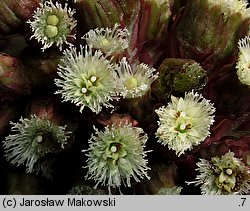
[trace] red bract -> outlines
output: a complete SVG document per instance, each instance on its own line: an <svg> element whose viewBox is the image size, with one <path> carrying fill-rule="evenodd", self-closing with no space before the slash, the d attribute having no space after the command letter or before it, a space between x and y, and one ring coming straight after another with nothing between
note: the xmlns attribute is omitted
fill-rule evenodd
<svg viewBox="0 0 250 211"><path fill-rule="evenodd" d="M28 95L30 92L30 82L24 70L24 68L21 61L18 59L4 53L0 53L0 103L3 102L16 100L22 96Z"/></svg>

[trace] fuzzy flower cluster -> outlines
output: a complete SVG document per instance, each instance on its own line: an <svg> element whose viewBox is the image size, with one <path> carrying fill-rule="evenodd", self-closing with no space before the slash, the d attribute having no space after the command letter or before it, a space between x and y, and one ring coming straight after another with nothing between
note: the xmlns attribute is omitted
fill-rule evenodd
<svg viewBox="0 0 250 211"><path fill-rule="evenodd" d="M108 107L112 107L112 104L108 101L111 101L116 94L115 86L116 88L115 72L117 68L117 65L111 63L99 50L95 51L87 47L80 46L80 51L78 52L75 47L71 47L64 51L64 55L58 68L58 74L60 78L55 80L56 85L61 89L57 91L56 90L56 94L61 94L64 100L65 101L69 101L75 104L80 107L80 113L86 107L90 108L93 112L98 113L100 112L103 106Z"/></svg>
<svg viewBox="0 0 250 211"><path fill-rule="evenodd" d="M212 157L211 160L201 159L197 164L198 167L197 170L200 173L196 177L196 181L192 182L197 186L200 185L201 193L205 195L227 195L244 194L248 194L250 190L250 172L248 167L238 158L236 158L233 152L229 152L219 157Z"/></svg>
<svg viewBox="0 0 250 211"><path fill-rule="evenodd" d="M250 17L250 13L249 15L250 10L247 8L248 4L248 1L246 0L218 0L220 1L214 0L208 0L208 3L211 5L219 5L222 11L225 20L231 15L235 13L241 13L244 19Z"/></svg>
<svg viewBox="0 0 250 211"><path fill-rule="evenodd" d="M129 187L131 186L131 177L137 182L139 182L141 178L145 177L149 179L147 172L148 169L147 164L147 160L145 159L147 151L144 151L145 144L148 138L142 129L137 127L133 127L131 124L125 123L127 124L121 124L118 126L113 125L110 127L105 127L105 131L100 131L95 128L95 134L93 134L89 140L89 146L87 157L87 164L88 172L85 179L93 179L96 184L95 188L100 184L104 186L113 187L119 187L123 184Z"/></svg>
<svg viewBox="0 0 250 211"><path fill-rule="evenodd" d="M118 54L124 52L124 50L128 48L129 44L129 37L130 35L127 29L128 28L120 28L120 25L116 23L112 29L107 27L108 28L98 28L91 30L82 37L90 48L99 49L104 53L109 56L116 54Z"/></svg>
<svg viewBox="0 0 250 211"><path fill-rule="evenodd" d="M72 32L76 25L76 21L73 17L75 11L67 7L66 3L64 7L56 1L55 5L51 0L40 3L40 7L36 11L33 17L33 19L28 21L34 34L30 37L35 39L42 44L42 50L49 48L53 45L56 45L61 51L64 44L70 44L67 39L70 38L75 38L75 36Z"/></svg>
<svg viewBox="0 0 250 211"><path fill-rule="evenodd" d="M112 28L114 29L103 28L90 31L85 36L86 42L90 45L81 46L79 51L74 47L70 47L64 51L64 55L58 68L58 76L61 78L55 79L55 83L60 89L55 92L57 94L61 94L64 101L69 101L80 107L80 113L86 107L90 108L94 113L99 113L103 107L113 107L110 102L115 99L119 99L120 95L124 98L137 98L146 94L151 87L151 83L159 76L154 74L155 70L142 63L138 64L130 65L125 57L122 58L119 63L113 63L111 54L118 54L126 48L128 44L127 35L128 33L126 29L119 29L117 24Z"/></svg>
<svg viewBox="0 0 250 211"><path fill-rule="evenodd" d="M193 146L197 146L203 141L210 135L210 127L214 121L214 115L215 109L211 103L200 95L193 92L186 93L184 98L177 98L173 96L171 98L171 102L167 106L163 106L155 110L159 117L159 121L158 122L159 128L157 129L156 136L161 144L169 146L167 148L174 150L178 156L179 156L189 149L192 149Z"/></svg>
<svg viewBox="0 0 250 211"><path fill-rule="evenodd" d="M139 64L129 65L125 57L120 61L120 68L118 72L118 84L120 85L119 90L120 95L124 98L137 98L141 97L147 93L150 88L150 86L154 80L158 78L158 73L155 73L155 69L143 63Z"/></svg>
<svg viewBox="0 0 250 211"><path fill-rule="evenodd" d="M58 153L62 150L67 142L68 137L69 133L65 131L66 126L58 126L49 121L45 115L41 118L33 114L29 119L25 118L20 118L20 123L15 123L11 122L12 126L11 130L14 134L7 136L3 144L6 159L12 164L16 166L25 165L27 173L37 172L39 170L38 166L39 160L48 154Z"/></svg>
<svg viewBox="0 0 250 211"><path fill-rule="evenodd" d="M239 40L238 44L239 52L238 61L236 66L237 74L238 78L242 84L244 84L250 86L250 36L246 36L246 37L240 40Z"/></svg>

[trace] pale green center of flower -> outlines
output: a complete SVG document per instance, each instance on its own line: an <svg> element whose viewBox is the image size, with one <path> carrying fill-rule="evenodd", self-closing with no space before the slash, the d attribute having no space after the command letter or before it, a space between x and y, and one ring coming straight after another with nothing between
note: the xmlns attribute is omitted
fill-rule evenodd
<svg viewBox="0 0 250 211"><path fill-rule="evenodd" d="M47 36L47 37L52 38L58 35L58 28L56 26L48 25L47 24L45 32Z"/></svg>
<svg viewBox="0 0 250 211"><path fill-rule="evenodd" d="M181 132L179 133L183 133L187 132L188 129L191 129L191 124L187 124L183 123L179 125L176 129L176 131Z"/></svg>
<svg viewBox="0 0 250 211"><path fill-rule="evenodd" d="M88 88L83 87L81 90L82 93L85 94L86 94L88 90L86 89Z"/></svg>
<svg viewBox="0 0 250 211"><path fill-rule="evenodd" d="M224 189L228 192L230 193L235 186L236 184L236 179L234 175L233 174L233 170L231 168L227 168L222 171L221 172L218 176L216 180L216 184L219 188L223 188Z"/></svg>
<svg viewBox="0 0 250 211"><path fill-rule="evenodd" d="M110 151L114 153L117 152L117 147L115 146L111 146L110 150L112 150Z"/></svg>
<svg viewBox="0 0 250 211"><path fill-rule="evenodd" d="M59 19L56 15L49 15L47 18L47 23L45 31L46 35L50 38L52 38L58 35L58 28L57 26L60 20Z"/></svg>
<svg viewBox="0 0 250 211"><path fill-rule="evenodd" d="M44 138L40 135L39 134L36 138L36 141L39 143L41 143L43 139Z"/></svg>
<svg viewBox="0 0 250 211"><path fill-rule="evenodd" d="M49 15L47 18L47 23L48 25L57 26L60 20L56 15Z"/></svg>
<svg viewBox="0 0 250 211"><path fill-rule="evenodd" d="M37 145L38 144L42 143L43 139L43 136L42 135L38 135L33 139L32 146L32 147L36 147Z"/></svg>
<svg viewBox="0 0 250 211"><path fill-rule="evenodd" d="M231 169L226 169L226 173L229 175L231 175L233 172L233 170Z"/></svg>
<svg viewBox="0 0 250 211"><path fill-rule="evenodd" d="M185 130L186 128L186 124L181 124L180 126L180 130Z"/></svg>
<svg viewBox="0 0 250 211"><path fill-rule="evenodd" d="M95 76L91 76L90 80L93 84L97 79L97 77Z"/></svg>
<svg viewBox="0 0 250 211"><path fill-rule="evenodd" d="M138 86L138 82L136 78L135 77L131 77L127 79L124 83L125 87L129 90L131 90L137 87Z"/></svg>
<svg viewBox="0 0 250 211"><path fill-rule="evenodd" d="M107 46L108 44L109 46L109 42L110 43L108 39L104 38L103 37L100 41L100 45L103 47Z"/></svg>

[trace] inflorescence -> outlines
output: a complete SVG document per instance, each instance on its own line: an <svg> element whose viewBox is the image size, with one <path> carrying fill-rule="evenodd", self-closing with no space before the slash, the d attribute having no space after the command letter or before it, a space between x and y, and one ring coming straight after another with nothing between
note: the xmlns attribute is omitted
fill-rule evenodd
<svg viewBox="0 0 250 211"><path fill-rule="evenodd" d="M213 113L215 112L215 109L211 103L200 95L193 92L186 93L184 98L177 98L173 96L171 98L172 101L166 106L168 107L163 106L155 110L159 117L159 121L158 122L159 128L157 129L156 136L161 144L169 146L167 148L174 150L178 156L179 156L189 149L200 144L207 137L211 134L209 130L214 121Z"/></svg>
<svg viewBox="0 0 250 211"><path fill-rule="evenodd" d="M120 68L118 72L118 79L119 91L120 95L124 98L136 98L141 97L146 94L149 90L153 81L158 78L158 73L155 73L155 69L143 63L131 65L128 63L125 57L124 56L120 62Z"/></svg>
<svg viewBox="0 0 250 211"><path fill-rule="evenodd" d="M145 159L147 151L144 151L145 144L148 138L142 129L138 127L134 127L130 124L126 123L127 124L121 124L118 126L113 125L110 127L106 126L104 131L101 131L95 128L95 134L93 134L89 140L89 146L87 157L87 164L88 172L85 179L92 179L96 182L96 187L100 184L104 186L113 187L119 187L123 184L129 187L131 186L131 178L135 179L136 182L145 177L149 179L147 172L148 169L147 164L147 160Z"/></svg>
<svg viewBox="0 0 250 211"><path fill-rule="evenodd" d="M112 55L121 53L126 49L128 48L129 44L129 38L130 34L127 29L126 27L122 28L116 23L112 29L107 27L108 28L98 28L91 30L82 37L90 48L98 49L108 56L112 56Z"/></svg>
<svg viewBox="0 0 250 211"><path fill-rule="evenodd" d="M195 181L189 183L193 183L197 186L200 186L202 194L207 195L227 195L244 194L248 194L250 189L250 179L249 168L238 158L236 158L234 152L228 152L220 157L216 156L211 158L211 160L201 159L197 164L198 168L196 170L200 173L196 177Z"/></svg>
<svg viewBox="0 0 250 211"><path fill-rule="evenodd" d="M43 45L42 48L43 51L48 48L54 45L58 46L61 51L64 44L70 44L67 39L71 38L75 39L75 34L72 32L76 25L76 21L73 17L75 11L71 9L65 4L64 8L57 1L55 4L51 1L45 1L44 3L40 3L40 7L36 11L33 17L33 19L28 21L30 25L33 32L32 38L34 38Z"/></svg>
<svg viewBox="0 0 250 211"><path fill-rule="evenodd" d="M16 166L25 165L27 174L33 172L38 173L40 169L39 165L38 167L39 160L49 154L57 153L63 150L64 146L67 144L67 140L69 136L69 132L66 132L66 126L58 126L49 121L46 116L40 117L35 116L37 115L33 115L29 118L20 118L20 123L15 123L11 122L12 126L11 130L14 134L7 136L3 143L5 155L6 159L12 164Z"/></svg>
<svg viewBox="0 0 250 211"><path fill-rule="evenodd" d="M80 107L80 113L86 107L90 108L93 112L98 113L101 111L102 107L112 107L112 104L110 102L116 94L116 85L115 72L118 67L110 62L110 60L106 59L102 52L98 50L94 51L91 48L80 46L80 50L78 53L75 47L71 47L64 51L64 55L58 68L58 74L60 78L55 80L56 85L61 89L57 91L56 90L56 94L61 94L64 101L69 101L75 104Z"/></svg>

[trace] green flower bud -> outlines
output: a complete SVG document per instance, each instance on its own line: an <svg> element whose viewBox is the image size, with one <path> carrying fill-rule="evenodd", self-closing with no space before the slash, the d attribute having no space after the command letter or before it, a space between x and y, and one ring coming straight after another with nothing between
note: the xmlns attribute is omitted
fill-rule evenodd
<svg viewBox="0 0 250 211"><path fill-rule="evenodd" d="M171 94L178 95L182 95L186 92L193 90L198 91L202 90L206 84L207 80L206 71L196 62L194 60L167 58L162 62L157 71L159 72L159 77L153 82L152 87L152 94L158 101L162 102L167 103Z"/></svg>

